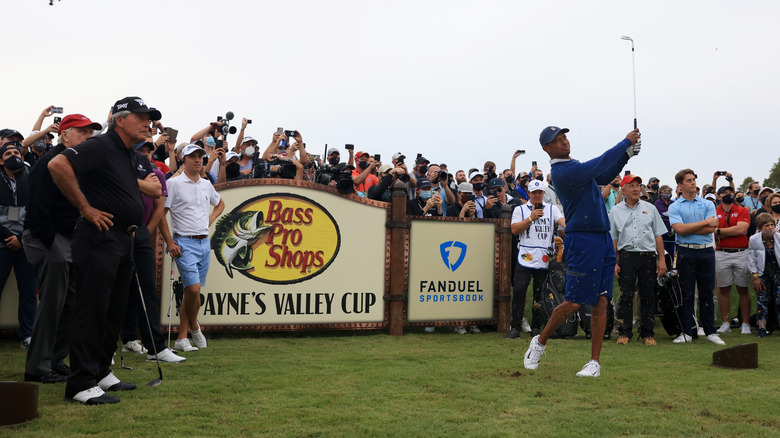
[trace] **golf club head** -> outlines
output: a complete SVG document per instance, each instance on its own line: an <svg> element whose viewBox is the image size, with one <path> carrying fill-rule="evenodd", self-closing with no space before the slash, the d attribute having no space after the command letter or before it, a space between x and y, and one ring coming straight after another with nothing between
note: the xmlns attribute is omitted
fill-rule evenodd
<svg viewBox="0 0 780 438"><path fill-rule="evenodd" d="M162 380L161 378L157 378L147 383L147 386L151 387L155 387L159 386L162 382Z"/></svg>

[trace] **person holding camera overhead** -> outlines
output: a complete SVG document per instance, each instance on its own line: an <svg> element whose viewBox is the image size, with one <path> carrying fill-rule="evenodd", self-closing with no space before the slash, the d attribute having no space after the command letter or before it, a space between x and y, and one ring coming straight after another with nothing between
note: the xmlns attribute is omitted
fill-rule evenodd
<svg viewBox="0 0 780 438"><path fill-rule="evenodd" d="M361 197L367 196L369 188L379 183L379 178L371 173L373 169L381 166L381 162L376 160L370 161L368 152L358 151L355 156L356 164L356 168L353 170L352 177L355 189Z"/></svg>
<svg viewBox="0 0 780 438"><path fill-rule="evenodd" d="M442 204L442 200L438 193L433 190L431 182L426 178L422 178L418 180L416 191L416 197L411 200L407 200L407 215L426 216L440 217L445 215Z"/></svg>

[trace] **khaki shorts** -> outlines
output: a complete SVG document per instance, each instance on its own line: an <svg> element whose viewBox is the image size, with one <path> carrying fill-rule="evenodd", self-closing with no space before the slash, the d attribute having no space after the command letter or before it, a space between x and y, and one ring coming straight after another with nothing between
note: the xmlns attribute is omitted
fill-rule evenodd
<svg viewBox="0 0 780 438"><path fill-rule="evenodd" d="M750 275L748 267L748 261L747 250L743 251L735 252L716 251L716 279L718 287L728 287L734 284L739 287L748 287Z"/></svg>

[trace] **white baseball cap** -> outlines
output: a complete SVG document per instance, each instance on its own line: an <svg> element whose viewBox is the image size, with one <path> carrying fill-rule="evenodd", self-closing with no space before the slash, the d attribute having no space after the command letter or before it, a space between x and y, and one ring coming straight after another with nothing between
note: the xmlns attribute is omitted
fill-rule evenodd
<svg viewBox="0 0 780 438"><path fill-rule="evenodd" d="M206 153L204 149L199 146L195 144L190 144L186 146L185 146L183 150L182 151L182 157L186 157L188 155L194 153L192 152L200 151L204 154Z"/></svg>
<svg viewBox="0 0 780 438"><path fill-rule="evenodd" d="M226 153L226 160L229 161L233 158L240 158L240 155L237 153L233 151L230 151Z"/></svg>
<svg viewBox="0 0 780 438"><path fill-rule="evenodd" d="M543 192L546 188L545 189L545 184L541 181L537 180L533 180L529 182L528 187L528 191L529 193L535 191L542 190Z"/></svg>

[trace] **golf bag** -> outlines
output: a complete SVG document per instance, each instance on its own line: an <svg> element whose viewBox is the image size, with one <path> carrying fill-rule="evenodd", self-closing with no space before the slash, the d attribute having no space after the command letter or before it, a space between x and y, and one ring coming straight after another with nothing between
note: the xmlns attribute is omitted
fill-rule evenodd
<svg viewBox="0 0 780 438"><path fill-rule="evenodd" d="M554 309L564 301L566 280L566 269L565 262L562 261L562 247L558 246L558 254L557 258L551 257L548 266L548 274L542 286L541 295L541 302L534 304L534 310L537 314L542 328L546 325ZM579 316L576 311L557 329L551 337L554 338L568 338L577 335ZM556 237L556 241L561 240Z"/></svg>
<svg viewBox="0 0 780 438"><path fill-rule="evenodd" d="M682 305L683 294L679 278L675 270L670 269L667 273L661 280L656 282L655 288L656 298L656 310L661 313L661 322L666 332L671 336L675 337L682 333L679 316L678 312ZM667 266L671 268L673 264L670 256L667 252L665 256Z"/></svg>
<svg viewBox="0 0 780 438"><path fill-rule="evenodd" d="M586 338L591 339L591 325L592 305L582 305L578 311L580 322L580 326L586 334ZM604 339L609 339L614 328L615 320L615 311L613 301L609 299L606 314L606 323L604 335Z"/></svg>

